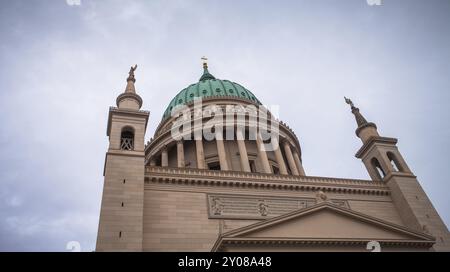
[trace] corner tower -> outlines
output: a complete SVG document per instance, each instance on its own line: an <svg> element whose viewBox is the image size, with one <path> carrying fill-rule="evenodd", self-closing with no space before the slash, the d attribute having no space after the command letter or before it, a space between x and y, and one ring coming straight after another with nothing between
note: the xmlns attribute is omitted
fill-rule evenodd
<svg viewBox="0 0 450 272"><path fill-rule="evenodd" d="M345 98L346 103L351 106L351 110L355 117L357 125L356 134L361 140L363 145L358 151L355 156L363 161L372 180L383 182L389 187L391 196L403 222L406 226L431 235L435 237L436 242L432 249L442 251L450 251L450 236L447 228L419 183L416 176L412 172L405 161L396 145L398 139L380 136L374 123L367 121L350 99Z"/></svg>
<svg viewBox="0 0 450 272"><path fill-rule="evenodd" d="M145 172L144 165L144 138L150 112L141 111L142 99L136 92L134 75L137 65L130 69L125 91L116 98L117 107L111 107L109 111L107 130L107 135L109 139L109 147L106 154L104 170L104 186L101 207L100 219L96 249L98 251L142 251L143 230L142 232L143 220L144 176Z"/></svg>

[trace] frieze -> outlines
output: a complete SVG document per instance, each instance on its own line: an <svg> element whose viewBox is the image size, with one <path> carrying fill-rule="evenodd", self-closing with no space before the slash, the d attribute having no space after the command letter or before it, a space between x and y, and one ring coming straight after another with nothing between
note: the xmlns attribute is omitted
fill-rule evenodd
<svg viewBox="0 0 450 272"><path fill-rule="evenodd" d="M316 204L317 200L313 198L272 197L237 195L207 194L207 200L208 212L209 218L232 219L262 219L274 217L300 209L306 208ZM347 201L343 200L335 200L331 199L330 201L334 204L342 207L349 208Z"/></svg>

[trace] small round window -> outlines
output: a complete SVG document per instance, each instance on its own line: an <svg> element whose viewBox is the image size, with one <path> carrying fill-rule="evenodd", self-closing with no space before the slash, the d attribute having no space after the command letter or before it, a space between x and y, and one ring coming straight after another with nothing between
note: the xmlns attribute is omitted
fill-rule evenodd
<svg viewBox="0 0 450 272"><path fill-rule="evenodd" d="M229 92L231 93L235 92L231 89L229 89Z"/></svg>
<svg viewBox="0 0 450 272"><path fill-rule="evenodd" d="M205 90L201 91L205 94L207 93L207 90Z"/></svg>

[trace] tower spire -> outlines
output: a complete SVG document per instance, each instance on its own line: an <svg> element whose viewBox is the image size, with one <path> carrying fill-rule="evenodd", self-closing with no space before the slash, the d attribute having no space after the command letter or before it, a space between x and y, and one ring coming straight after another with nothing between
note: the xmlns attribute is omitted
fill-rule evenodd
<svg viewBox="0 0 450 272"><path fill-rule="evenodd" d="M367 121L360 112L359 109L360 108L355 107L351 99L348 98L344 96L345 100L345 102L351 106L351 110L355 117L358 127L365 126L363 125L369 124ZM374 123L373 125L375 125Z"/></svg>
<svg viewBox="0 0 450 272"><path fill-rule="evenodd" d="M137 64L136 64L130 68L129 75L127 79L127 84L124 92L117 97L116 102L117 106L122 109L123 108L138 110L141 108L142 104L142 98L136 93L135 86L135 81L136 81L134 73L137 68Z"/></svg>
<svg viewBox="0 0 450 272"><path fill-rule="evenodd" d="M204 71L203 74L199 80L200 81L210 79L215 79L215 77L211 74L209 73L208 68L207 60L209 60L204 56L201 58L203 62L203 67Z"/></svg>
<svg viewBox="0 0 450 272"><path fill-rule="evenodd" d="M130 68L129 75L127 79L127 85L125 91L125 93L136 93L135 89L135 85L134 84L136 80L135 77L134 72L137 68L137 64L136 64Z"/></svg>
<svg viewBox="0 0 450 272"><path fill-rule="evenodd" d="M360 114L359 108L355 107L351 99L348 98L344 96L345 102L350 105L351 109L351 111L354 115L356 120L357 126L358 126L355 132L358 137L364 142L366 141L368 137L373 136L378 136L376 124L367 121L361 113ZM364 130L365 132L367 127L367 131L368 132L360 134Z"/></svg>

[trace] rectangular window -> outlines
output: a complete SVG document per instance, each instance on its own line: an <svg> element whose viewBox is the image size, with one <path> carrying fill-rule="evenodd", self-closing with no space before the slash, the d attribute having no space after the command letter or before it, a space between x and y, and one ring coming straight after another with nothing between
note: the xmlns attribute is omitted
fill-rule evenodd
<svg viewBox="0 0 450 272"><path fill-rule="evenodd" d="M221 170L220 166L220 162L213 162L206 164L208 165L208 169L211 170Z"/></svg>
<svg viewBox="0 0 450 272"><path fill-rule="evenodd" d="M274 174L280 174L279 169L279 168L273 165L272 164L272 169Z"/></svg>
<svg viewBox="0 0 450 272"><path fill-rule="evenodd" d="M253 160L249 160L250 169L252 173L256 173L257 172L256 169L255 161Z"/></svg>

